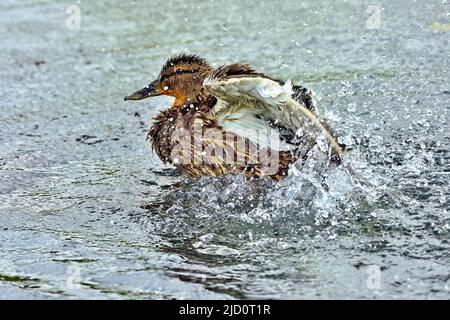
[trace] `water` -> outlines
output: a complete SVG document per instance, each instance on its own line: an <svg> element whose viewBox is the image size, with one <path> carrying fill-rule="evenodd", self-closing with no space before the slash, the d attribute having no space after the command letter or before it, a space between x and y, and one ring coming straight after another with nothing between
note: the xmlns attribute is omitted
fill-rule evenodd
<svg viewBox="0 0 450 320"><path fill-rule="evenodd" d="M0 298L193 298L216 299L249 298L445 298L450 298L449 111L450 32L444 30L450 19L449 1L380 1L380 26L367 10L372 1L315 1L310 3L262 1L247 2L218 0L209 2L163 1L108 1L108 5L82 1L80 30L68 29L66 9L77 2L37 0L20 1L4 0L0 5L1 54L0 59ZM213 63L248 62L269 74L312 87L320 97L318 108L352 150L347 157L358 177L352 182L342 168L329 172L316 169L312 160L308 169L277 184L267 181L246 181L241 177L189 179L173 175L150 151L145 136L154 114L171 103L169 98L160 97L134 104L122 102L122 97L154 79L167 56L182 51L199 53ZM321 180L325 180L330 190L324 190Z"/></svg>

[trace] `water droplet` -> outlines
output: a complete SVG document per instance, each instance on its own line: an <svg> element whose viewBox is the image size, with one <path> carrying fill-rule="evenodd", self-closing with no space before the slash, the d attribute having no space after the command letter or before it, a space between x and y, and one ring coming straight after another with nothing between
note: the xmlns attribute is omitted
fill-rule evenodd
<svg viewBox="0 0 450 320"><path fill-rule="evenodd" d="M354 103L349 103L347 109L349 112L353 112L357 110L357 105Z"/></svg>

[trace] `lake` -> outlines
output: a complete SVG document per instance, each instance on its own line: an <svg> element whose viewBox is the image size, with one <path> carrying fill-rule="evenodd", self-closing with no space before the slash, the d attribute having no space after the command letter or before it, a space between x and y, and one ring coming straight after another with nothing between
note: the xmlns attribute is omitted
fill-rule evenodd
<svg viewBox="0 0 450 320"><path fill-rule="evenodd" d="M0 5L0 99L0 298L45 299L450 299L450 215L449 211L450 139L449 117L450 97L450 3L446 1L261 1L95 1L3 0ZM279 183L247 180L240 176L191 179L176 175L153 154L145 137L154 115L172 103L167 96L126 104L122 98L154 80L168 56L182 52L197 53L215 65L244 61L273 76L312 88L318 95L318 110L350 148L347 156L359 179L352 182L341 167L326 173L311 169L296 173ZM323 178L327 181L328 191L317 182Z"/></svg>

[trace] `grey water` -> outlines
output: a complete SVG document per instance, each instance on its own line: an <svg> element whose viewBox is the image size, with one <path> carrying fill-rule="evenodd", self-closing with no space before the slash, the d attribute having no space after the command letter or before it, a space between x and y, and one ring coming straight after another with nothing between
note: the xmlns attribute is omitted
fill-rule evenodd
<svg viewBox="0 0 450 320"><path fill-rule="evenodd" d="M450 2L445 0L402 1L228 1L95 1L1 0L0 13L0 298L47 299L352 299L450 299L450 218L449 207L450 143L449 116L450 94ZM350 149L347 158L359 178L353 182L341 167L327 172L314 169L314 164L279 183L267 181L248 181L239 176L191 179L173 174L151 151L145 137L154 115L171 104L170 98L160 97L136 103L123 103L123 96L143 87L155 77L168 56L181 52L197 53L216 65L244 61L271 75L312 88L319 96L318 109ZM321 186L319 179L326 179L328 191Z"/></svg>

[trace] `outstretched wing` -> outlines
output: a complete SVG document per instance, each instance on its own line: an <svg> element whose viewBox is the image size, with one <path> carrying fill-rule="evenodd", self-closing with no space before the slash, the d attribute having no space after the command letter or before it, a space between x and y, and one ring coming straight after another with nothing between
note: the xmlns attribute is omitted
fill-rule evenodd
<svg viewBox="0 0 450 320"><path fill-rule="evenodd" d="M212 111L216 116L221 126L260 144L265 145L260 141L262 131L271 132L271 137L262 137L269 145L278 139L273 139L273 135L280 135L281 131L290 130L294 135L293 139L282 141L277 150L295 149L299 144L312 146L317 143L317 139L324 136L329 148L329 152L333 155L341 156L343 150L332 132L324 121L320 119L314 111L314 99L311 90L298 86L293 86L290 81L283 82L272 79L266 75L256 71L247 65L233 64L220 67L204 80L203 86L218 99Z"/></svg>

